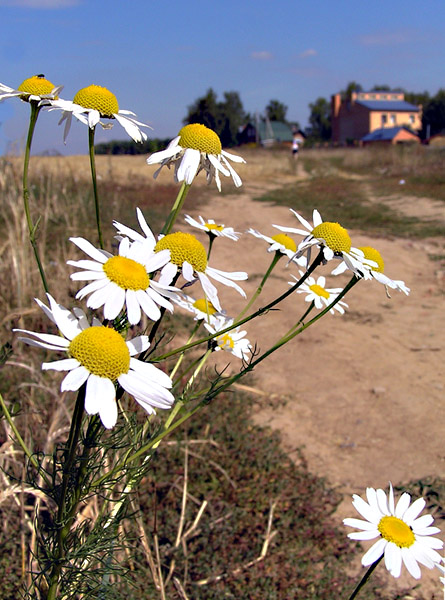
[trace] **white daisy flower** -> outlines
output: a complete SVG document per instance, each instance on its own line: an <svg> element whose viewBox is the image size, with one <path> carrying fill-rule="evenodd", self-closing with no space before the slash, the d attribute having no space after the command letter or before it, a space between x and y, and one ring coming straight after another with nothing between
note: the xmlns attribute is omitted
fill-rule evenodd
<svg viewBox="0 0 445 600"><path fill-rule="evenodd" d="M213 323L217 318L221 316L225 317L225 311L222 312L218 311L208 299L204 298L195 299L183 293L171 297L171 300L181 308L186 310L194 315L194 320L205 320L206 322Z"/></svg>
<svg viewBox="0 0 445 600"><path fill-rule="evenodd" d="M347 534L349 538L357 540L368 540L379 538L362 558L362 565L368 566L374 563L383 555L387 570L396 578L400 576L403 563L411 575L418 580L422 576L418 563L431 569L440 563L441 557L437 550L443 548L443 542L431 536L441 532L437 527L430 527L434 520L431 515L418 516L424 508L426 503L423 498L418 498L410 507L411 497L408 493L403 493L395 506L392 484L390 484L389 498L382 489L366 488L367 502L357 495L353 494L353 504L355 508L365 520L353 518L347 518L342 521L346 525L362 531Z"/></svg>
<svg viewBox="0 0 445 600"><path fill-rule="evenodd" d="M357 249L351 248L351 254L355 254L358 250L360 254L374 263L376 265L370 267L370 275L377 281L383 284L387 288L396 289L409 295L410 290L402 280L392 280L384 274L384 262L380 252L373 248L368 246L366 247L360 247ZM332 272L333 275L337 275L344 272L347 268L346 263L341 263Z"/></svg>
<svg viewBox="0 0 445 600"><path fill-rule="evenodd" d="M321 310L332 304L343 290L343 288L326 288L326 278L322 275L316 280L312 277L310 275L300 287L296 289L296 293L306 293L305 302L314 302L315 308ZM342 315L345 311L343 307L348 308L348 304L340 300L328 311L332 314L335 314L335 309ZM289 285L293 286L298 279L295 276L291 275L295 281L288 282ZM300 270L301 278L304 274Z"/></svg>
<svg viewBox="0 0 445 600"><path fill-rule="evenodd" d="M199 221L196 220L189 215L185 215L185 221L190 225L200 230L204 231L208 234L212 236L219 237L226 237L236 241L239 239L240 233L234 231L233 227L225 227L224 224L217 224L214 220L210 219L207 221L204 220L202 216L199 216Z"/></svg>
<svg viewBox="0 0 445 600"><path fill-rule="evenodd" d="M141 309L152 321L157 321L161 315L159 305L173 313L173 306L165 297L169 297L180 292L176 288L164 285L155 281L150 275L168 263L170 259L170 254L168 250L156 253L147 251L147 247L139 242L130 243L129 238L123 238L119 245L119 254L115 256L103 250L98 249L85 239L81 238L69 238L72 242L87 254L93 260L67 261L69 265L84 269L71 275L71 280L82 281L92 281L77 293L76 299L81 299L90 294L86 305L94 310L104 306L104 318L111 320L117 317L125 305L128 321L133 326L141 321Z"/></svg>
<svg viewBox="0 0 445 600"><path fill-rule="evenodd" d="M13 330L32 336L18 338L29 345L66 353L68 358L42 364L42 370L68 371L61 384L61 391L75 391L86 383L85 402L85 410L89 415L98 414L105 428L112 428L117 422L116 382L136 400L148 414L154 414L155 408L169 409L175 400L169 389L172 385L171 379L162 371L152 364L141 361L133 357L149 347L148 336L140 336L126 342L115 329L102 326L98 319L93 319L91 327L83 310L74 307L72 312L60 305L48 294L50 308L36 300L44 312L57 326L62 335L40 333L19 329Z"/></svg>
<svg viewBox="0 0 445 600"><path fill-rule="evenodd" d="M170 250L170 261L163 267L161 272L160 283L167 285L171 283L179 271L187 282L193 282L197 277L200 281L204 292L206 296L218 311L222 310L218 297L217 290L210 281L209 276L223 284L233 288L245 298L245 292L234 282L248 279L247 272L226 272L213 268L208 265L206 250L193 234L179 232L167 234L157 241L145 220L141 210L137 209L138 221L145 236L118 222L113 222L119 233L143 244L150 250L154 250L156 253L166 249Z"/></svg>
<svg viewBox="0 0 445 600"><path fill-rule="evenodd" d="M230 164L229 160L240 163L245 163L244 159L236 155L231 154L223 150L218 135L204 125L196 123L184 126L179 133L169 144L165 150L154 153L147 160L148 165L161 163L160 167L154 174L155 179L164 166L174 165L175 171L175 181L180 182L184 181L190 185L197 174L202 170L206 172L208 184L214 178L219 191L221 191L220 173L226 176L231 176L236 187L240 187L243 182Z"/></svg>
<svg viewBox="0 0 445 600"><path fill-rule="evenodd" d="M52 101L50 110L62 110L63 112L59 124L66 120L64 131L64 140L65 142L70 129L73 116L81 122L87 125L92 129L99 123L103 129L110 129L114 125L111 123L102 123L101 118L110 119L115 119L125 130L128 135L136 142L144 142L147 138L146 133L141 130L141 127L152 128L148 125L140 122L135 119L136 114L128 110L119 109L119 105L116 96L106 88L98 85L91 85L78 91L74 96L73 101L63 100L61 99Z"/></svg>
<svg viewBox="0 0 445 600"><path fill-rule="evenodd" d="M226 272L213 268L208 265L206 250L193 234L181 232L174 232L160 238L155 247L155 253L166 249L170 250L170 261L161 270L160 282L169 285L179 271L187 282L193 282L198 278L202 286L205 295L218 311L222 311L216 287L210 281L209 276L225 285L233 288L245 298L246 294L235 281L246 280L248 276L246 272Z"/></svg>
<svg viewBox="0 0 445 600"><path fill-rule="evenodd" d="M304 256L296 257L297 249L295 242L291 237L284 233L282 233L269 237L252 228L250 228L247 232L258 238L263 240L270 244L267 252L280 252L288 257L292 261L303 267L307 267L307 261Z"/></svg>
<svg viewBox="0 0 445 600"><path fill-rule="evenodd" d="M370 264L376 264L364 258L359 251L351 254L351 240L347 230L338 223L334 222L323 222L320 213L315 209L313 212L313 226L293 209L289 209L293 213L306 229L304 230L276 225L272 225L282 231L295 233L306 236L298 246L296 256L297 258L306 253L308 254L308 263L310 260L310 251L313 246L317 246L322 248L325 262L335 258L342 259L346 264L348 268L352 270L357 277L370 278L369 271Z"/></svg>
<svg viewBox="0 0 445 600"><path fill-rule="evenodd" d="M216 341L215 351L224 350L229 352L238 358L247 361L250 357L249 355L252 351L252 346L246 337L247 331L240 331L238 326L234 329L214 338L215 343ZM222 317L215 320L212 324L208 323L204 323L204 325L210 334L215 334L219 331L225 329L233 324L234 320Z"/></svg>
<svg viewBox="0 0 445 600"><path fill-rule="evenodd" d="M45 104L50 100L55 100L60 92L63 88L63 86L55 86L42 75L35 75L23 81L17 89L14 89L4 84L0 83L0 102L8 98L17 97L22 100L28 102L33 101Z"/></svg>

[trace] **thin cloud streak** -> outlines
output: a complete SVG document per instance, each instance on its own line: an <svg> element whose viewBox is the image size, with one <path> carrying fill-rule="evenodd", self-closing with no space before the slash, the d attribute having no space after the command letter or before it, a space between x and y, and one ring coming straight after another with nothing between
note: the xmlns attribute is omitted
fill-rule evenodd
<svg viewBox="0 0 445 600"><path fill-rule="evenodd" d="M365 46L392 46L409 43L416 41L418 41L418 36L415 32L399 31L395 31L393 32L379 32L362 36L359 39L360 43Z"/></svg>
<svg viewBox="0 0 445 600"><path fill-rule="evenodd" d="M300 58L304 58L314 56L315 56L319 53L314 49L310 48L300 53L299 56Z"/></svg>
<svg viewBox="0 0 445 600"><path fill-rule="evenodd" d="M255 60L267 61L272 59L273 57L272 53L268 51L255 51L250 54L250 57Z"/></svg>

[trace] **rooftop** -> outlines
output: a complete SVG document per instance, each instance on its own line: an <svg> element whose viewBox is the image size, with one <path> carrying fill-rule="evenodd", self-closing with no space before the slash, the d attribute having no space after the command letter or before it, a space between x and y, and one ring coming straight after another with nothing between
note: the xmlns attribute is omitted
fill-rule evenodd
<svg viewBox="0 0 445 600"><path fill-rule="evenodd" d="M356 103L365 107L371 110L396 111L419 112L419 107L408 102L403 100L389 100L357 100Z"/></svg>

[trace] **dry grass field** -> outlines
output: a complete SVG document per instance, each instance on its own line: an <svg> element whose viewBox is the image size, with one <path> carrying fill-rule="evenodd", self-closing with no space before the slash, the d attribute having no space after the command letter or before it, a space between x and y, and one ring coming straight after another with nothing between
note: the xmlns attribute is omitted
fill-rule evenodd
<svg viewBox="0 0 445 600"><path fill-rule="evenodd" d="M288 208L292 207L310 221L315 207L326 221L339 221L350 233L353 245L377 247L385 261L385 272L390 278L403 280L411 290L409 297L394 290L389 297L379 282L360 282L346 299L350 306L345 315L330 315L274 354L237 388L253 397L253 421L279 431L285 453L298 462L301 449L311 473L322 477L344 498L333 518L337 521L354 513L349 499L352 493L363 494L366 487L411 486L413 493L437 492L436 517L444 516L445 458L443 435L445 428L444 331L445 297L445 153L422 148L396 149L374 152L367 150L303 150L297 163L288 151L239 149L247 163L237 168L244 185L238 190L226 179L221 194L200 175L189 194L184 211L189 214L215 220L244 233L250 226L271 237L276 233L271 224L300 227ZM3 238L1 245L1 343L12 343L16 351L3 368L3 386L6 381L12 400L18 402L25 391L31 410L22 422L32 425L34 442L46 447L67 434L67 409L57 392L58 377L40 373L38 364L12 341L12 326L40 327L41 319L32 299L43 294L32 257L16 189L20 189L20 159L0 159ZM31 162L32 193L40 216L39 240L50 283L59 290L58 302L69 303L75 291L66 284L66 259L72 258L68 235L81 235L94 241L95 229L91 198L86 191L90 175L87 156L34 158ZM106 232L111 233L112 218L136 226L135 207L139 205L156 232L178 189L166 168L154 182L153 171L141 156L97 156L97 168ZM245 234L236 244L228 239L214 245L212 266L227 271L246 270L250 276L244 287L248 297L253 294L271 260L265 243ZM302 313L300 298L288 298L281 308L247 326L249 339L263 350L292 327ZM418 589L405 596L403 591L414 586L408 575L387 583L387 598L441 598L437 573L427 574ZM280 264L254 307L262 306L286 288L292 268ZM222 304L231 316L243 307L242 299L230 290L221 290ZM7 472L15 461L7 430L2 432L2 466ZM347 276L331 277L329 263L322 270L332 288L348 282ZM54 402L42 410L38 403L43 391ZM4 478L2 494L5 499L11 479ZM191 232L190 227L180 222L176 228Z"/></svg>

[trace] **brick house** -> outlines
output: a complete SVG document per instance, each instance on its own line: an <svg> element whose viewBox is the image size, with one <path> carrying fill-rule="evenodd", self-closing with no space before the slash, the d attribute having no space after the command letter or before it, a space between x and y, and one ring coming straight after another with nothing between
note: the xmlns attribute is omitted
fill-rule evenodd
<svg viewBox="0 0 445 600"><path fill-rule="evenodd" d="M382 128L391 128L405 126L413 130L421 130L422 107L414 105L404 100L404 92L382 91L372 91L370 92L352 92L349 98L342 98L339 93L331 97L332 142L342 144L349 143L361 139L372 131Z"/></svg>

